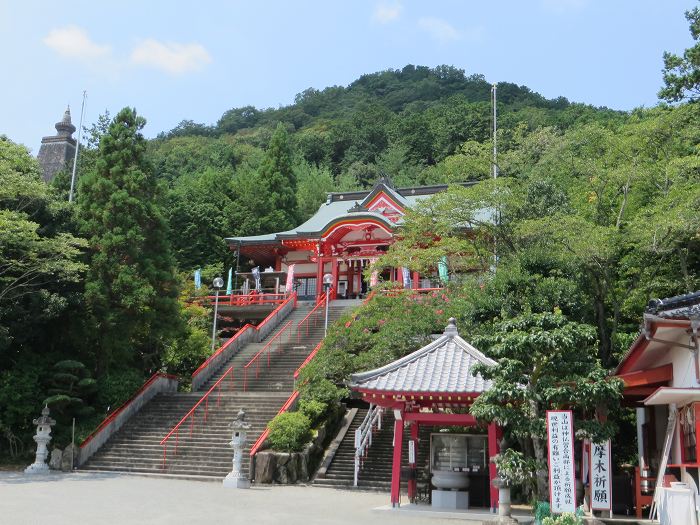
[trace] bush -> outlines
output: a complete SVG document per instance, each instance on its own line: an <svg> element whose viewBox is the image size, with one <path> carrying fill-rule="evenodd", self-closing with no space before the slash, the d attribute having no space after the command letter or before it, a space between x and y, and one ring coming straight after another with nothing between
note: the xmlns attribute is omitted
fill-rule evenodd
<svg viewBox="0 0 700 525"><path fill-rule="evenodd" d="M310 420L312 427L319 423L328 410L328 405L321 401L314 399L301 399L299 402L299 411L306 416Z"/></svg>
<svg viewBox="0 0 700 525"><path fill-rule="evenodd" d="M542 522L542 525L583 525L583 520L579 517L572 513L564 513L560 515L555 517L545 517Z"/></svg>
<svg viewBox="0 0 700 525"><path fill-rule="evenodd" d="M311 422L307 416L300 412L286 412L277 415L268 425L270 432L268 438L270 445L273 450L288 452L294 452L301 451L311 438Z"/></svg>

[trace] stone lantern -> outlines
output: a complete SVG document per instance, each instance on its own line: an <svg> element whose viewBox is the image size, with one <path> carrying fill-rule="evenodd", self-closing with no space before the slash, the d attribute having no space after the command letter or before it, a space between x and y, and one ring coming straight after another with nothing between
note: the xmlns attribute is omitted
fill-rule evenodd
<svg viewBox="0 0 700 525"><path fill-rule="evenodd" d="M237 488L250 488L250 482L248 478L242 474L241 469L243 453L245 447L247 443L247 432L250 428L250 424L245 421L245 412L241 408L236 418L229 426L232 430L232 439L229 445L233 448L234 452L232 463L232 470L223 481L224 487Z"/></svg>
<svg viewBox="0 0 700 525"><path fill-rule="evenodd" d="M49 417L49 410L47 404L41 412L41 417L33 420L33 424L37 425L37 433L33 438L37 444L37 449L35 461L32 465L28 466L25 470L25 474L40 474L49 472L49 467L46 462L48 455L47 443L52 439L50 435L52 426L56 424L55 420Z"/></svg>

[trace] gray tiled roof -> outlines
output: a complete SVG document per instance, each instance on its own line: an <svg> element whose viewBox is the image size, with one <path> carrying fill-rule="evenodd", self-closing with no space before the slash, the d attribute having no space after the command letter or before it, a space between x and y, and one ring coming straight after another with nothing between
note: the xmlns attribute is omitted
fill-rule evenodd
<svg viewBox="0 0 700 525"><path fill-rule="evenodd" d="M355 389L385 391L420 392L434 392L459 394L466 393L480 393L490 388L491 382L483 379L480 374L473 374L473 368L478 362L492 367L497 364L459 336L453 318L441 337L428 345L386 366L370 371L351 375L351 387Z"/></svg>

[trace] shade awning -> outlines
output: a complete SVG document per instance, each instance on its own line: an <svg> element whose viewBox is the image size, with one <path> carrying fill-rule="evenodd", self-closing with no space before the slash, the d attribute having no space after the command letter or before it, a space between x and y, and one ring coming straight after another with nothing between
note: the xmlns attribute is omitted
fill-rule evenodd
<svg viewBox="0 0 700 525"><path fill-rule="evenodd" d="M644 405L662 405L675 404L679 406L683 406L693 402L700 401L700 388L683 388L661 387L643 401Z"/></svg>

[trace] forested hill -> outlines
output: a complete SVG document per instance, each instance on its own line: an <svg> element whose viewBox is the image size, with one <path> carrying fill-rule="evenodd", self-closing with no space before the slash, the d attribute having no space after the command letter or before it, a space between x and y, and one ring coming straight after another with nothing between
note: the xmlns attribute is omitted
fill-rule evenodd
<svg viewBox="0 0 700 525"><path fill-rule="evenodd" d="M188 120L148 143L148 155L160 179L167 185L167 218L172 230L179 234L172 240L179 266L184 269L223 260L230 255L222 238L233 235L252 235L289 229L309 217L326 198L326 192L370 187L383 172L389 175L398 187L486 179L492 168L492 121L491 86L482 75L471 75L451 66L428 67L408 65L403 68L364 75L346 87L310 88L297 95L293 104L275 109L259 109L247 106L226 110L215 125L198 124ZM554 138L576 127L596 123L614 129L629 119L630 114L571 102L562 97L550 100L521 85L498 83L499 169L504 176L517 176L533 165L520 159L520 152L550 146ZM99 125L93 128L93 147L99 139ZM538 147L526 145L527 140L540 141ZM272 137L279 134L274 147ZM89 153L82 161L89 163ZM103 128L109 120L102 118Z"/></svg>
<svg viewBox="0 0 700 525"><path fill-rule="evenodd" d="M490 139L491 117L491 86L481 74L468 75L462 70L445 65L434 68L409 65L400 70L390 70L364 75L346 87L334 86L319 90L310 88L296 95L293 104L278 108L260 109L250 106L228 109L214 126L184 120L174 129L160 135L160 139L188 136L218 137L235 134L235 141L264 147L277 123L282 122L293 135L295 148L305 160L318 166L328 166L335 175L347 170L355 163L372 164L381 163L382 155L390 151L397 157L396 149L412 164L423 167L433 165L451 154L466 141L484 142ZM510 132L521 124L531 130L544 126L554 126L563 129L582 121L613 119L620 116L620 112L570 102L564 97L548 99L524 86L501 81L498 86L499 124L504 133L503 140L508 141ZM360 180L361 185L371 181Z"/></svg>

